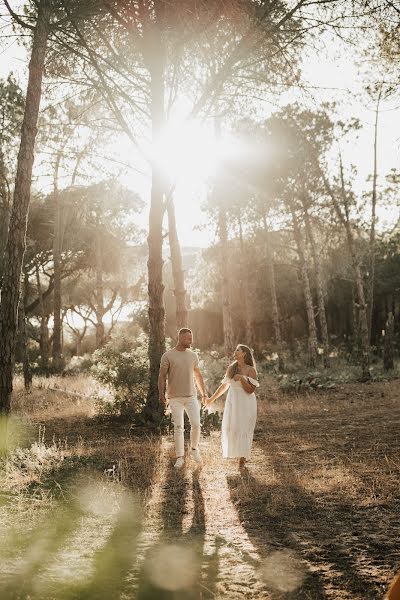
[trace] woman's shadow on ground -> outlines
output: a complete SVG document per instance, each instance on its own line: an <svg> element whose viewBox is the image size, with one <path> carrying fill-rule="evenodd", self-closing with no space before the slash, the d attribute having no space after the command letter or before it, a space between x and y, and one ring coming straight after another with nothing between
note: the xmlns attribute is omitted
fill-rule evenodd
<svg viewBox="0 0 400 600"><path fill-rule="evenodd" d="M335 572L334 580L338 590L345 591L353 596L372 600L380 596L383 590L375 589L377 583L362 575L357 567L358 556L342 537L343 527L341 522L344 514L348 514L352 507L343 505L330 506L317 504L315 497L300 485L293 469L280 465L272 456L271 447L268 458L272 461L268 468L274 469L275 479L271 484L265 484L253 476L250 468L243 467L238 475L227 477L232 502L236 508L241 522L261 558L260 573L264 578L272 599L299 600L322 600L327 597L325 591L327 581L323 579L322 572L327 571ZM295 571L294 582L298 581L298 587L290 591L290 569ZM280 576L277 562L282 555L283 568ZM362 519L362 515L358 513L358 524ZM289 572L285 575L285 563ZM330 537L326 535L329 529ZM303 577L299 576L303 570Z"/></svg>

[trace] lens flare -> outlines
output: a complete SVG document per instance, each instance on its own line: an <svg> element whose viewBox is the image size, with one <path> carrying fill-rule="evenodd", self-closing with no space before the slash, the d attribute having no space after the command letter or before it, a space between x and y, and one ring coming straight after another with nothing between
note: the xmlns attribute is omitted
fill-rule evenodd
<svg viewBox="0 0 400 600"><path fill-rule="evenodd" d="M304 567L299 559L297 559L290 551L278 551L270 554L263 562L260 571L261 578L270 589L285 593L292 592L300 587L304 579L305 574Z"/></svg>
<svg viewBox="0 0 400 600"><path fill-rule="evenodd" d="M198 570L196 557L194 551L186 547L175 545L164 545L159 547L148 561L146 565L146 572L150 582L159 588L167 590L172 592L188 588L195 582Z"/></svg>

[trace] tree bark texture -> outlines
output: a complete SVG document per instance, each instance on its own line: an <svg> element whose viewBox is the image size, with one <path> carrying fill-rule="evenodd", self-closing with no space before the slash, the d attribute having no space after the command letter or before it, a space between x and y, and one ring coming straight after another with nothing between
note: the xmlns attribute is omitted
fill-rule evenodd
<svg viewBox="0 0 400 600"><path fill-rule="evenodd" d="M10 217L10 210L11 200L6 175L0 172L0 276L3 272L4 268L4 255L7 242Z"/></svg>
<svg viewBox="0 0 400 600"><path fill-rule="evenodd" d="M0 310L0 412L9 414L11 403L12 385L18 318L17 314L20 290L20 281L22 265L26 244L26 232L31 183L38 115L41 97L43 72L49 29L49 14L46 1L42 0L39 5L37 21L34 30L27 89L25 109L22 126L20 147L18 155L13 204L10 220L9 233L5 253L5 268L2 287Z"/></svg>
<svg viewBox="0 0 400 600"><path fill-rule="evenodd" d="M221 290L222 311L223 323L224 349L226 357L231 357L235 346L232 315L231 294L229 280L229 263L227 211L224 186L222 177L216 183L214 189L214 198L215 205L218 209L218 231L220 246L220 268ZM221 136L221 121L220 117L216 117L214 123L216 140L218 141Z"/></svg>
<svg viewBox="0 0 400 600"><path fill-rule="evenodd" d="M306 307L308 326L308 331L309 361L310 367L314 368L317 363L317 349L318 345L314 309L310 285L308 273L308 266L305 252L303 239L295 212L294 208L291 206L290 208L292 216L293 229L299 258L305 303Z"/></svg>
<svg viewBox="0 0 400 600"><path fill-rule="evenodd" d="M164 210L164 180L160 167L153 160L152 169L151 200L149 218L148 249L148 298L149 336L149 385L145 410L145 416L151 423L156 424L161 420L164 411L159 401L158 386L158 375L161 357L165 350L165 317L162 250L163 244L163 237L162 230ZM152 138L154 146L157 144L165 123L165 108L164 104L165 86L164 80L165 58L165 50L162 32L162 15L163 11L162 2L154 1L155 22L150 23L144 34L145 59L150 76Z"/></svg>
<svg viewBox="0 0 400 600"><path fill-rule="evenodd" d="M354 244L353 235L349 221L347 219L344 224L345 225L347 242L355 276L355 284L356 296L358 304L358 320L360 341L361 359L362 379L366 381L370 379L370 373L369 369L370 361L370 352L369 335L367 309L367 305L365 297L364 285L360 262L358 258Z"/></svg>
<svg viewBox="0 0 400 600"><path fill-rule="evenodd" d="M96 305L95 309L96 317L96 348L100 348L104 346L105 340L105 329L103 319L105 313L104 302L103 268L102 239L101 229L98 222L95 235L95 244L96 246L95 250L96 260Z"/></svg>
<svg viewBox="0 0 400 600"><path fill-rule="evenodd" d="M371 205L371 222L369 246L369 276L367 292L367 311L369 343L371 343L372 317L373 311L375 278L376 254L376 215L377 193L378 163L377 165L378 137L378 128L379 110L383 89L383 83L379 90L375 113L374 136L374 150L373 173L372 198Z"/></svg>
<svg viewBox="0 0 400 600"><path fill-rule="evenodd" d="M388 317L386 323L385 335L384 339L383 362L384 370L387 371L394 369L394 317L392 312L389 312Z"/></svg>
<svg viewBox="0 0 400 600"><path fill-rule="evenodd" d="M184 272L182 264L182 255L177 232L174 203L171 196L167 201L168 228L169 242L171 257L172 270L174 287L174 292L176 304L176 324L178 330L182 327L187 327L188 313L186 302L186 292L185 287Z"/></svg>
<svg viewBox="0 0 400 600"><path fill-rule="evenodd" d="M53 256L54 264L54 280L53 303L54 315L52 355L53 363L53 367L56 372L61 372L63 368L62 348L61 315L62 296L61 283L61 208L60 199L58 191L58 174L61 157L61 153L57 154L54 175L54 199L55 203L54 224Z"/></svg>
<svg viewBox="0 0 400 600"><path fill-rule="evenodd" d="M220 245L220 261L221 283L222 309L224 342L225 356L231 357L235 346L233 327L231 301L230 295L229 274L228 236L226 210L224 203L219 198L219 220L218 224Z"/></svg>
<svg viewBox="0 0 400 600"><path fill-rule="evenodd" d="M324 352L323 357L323 363L325 368L329 368L330 364L329 355L330 351L329 346L329 339L326 315L325 301L325 297L322 279L322 271L320 259L320 255L317 251L315 239L307 207L303 202L304 216L307 236L311 250L311 253L313 261L318 305L318 316L320 325L322 342Z"/></svg>
<svg viewBox="0 0 400 600"><path fill-rule="evenodd" d="M245 336L244 341L250 348L254 348L254 333L252 325L251 313L250 309L251 303L249 296L249 280L248 271L246 266L245 247L243 235L242 220L239 206L238 222L239 228L240 256L240 272L241 292L245 329Z"/></svg>
<svg viewBox="0 0 400 600"><path fill-rule="evenodd" d="M277 298L273 250L270 241L270 233L266 215L263 215L263 220L265 235L265 247L266 253L267 271L271 297L271 308L275 342L277 347L278 359L278 365L279 371L284 371L284 363L282 347L282 338L281 331L279 310Z"/></svg>
<svg viewBox="0 0 400 600"><path fill-rule="evenodd" d="M31 392L33 379L29 361L27 331L26 325L25 310L24 311L27 285L27 278L24 278L21 294L21 299L18 308L18 329L21 346L22 360L23 368L24 386L26 392Z"/></svg>
<svg viewBox="0 0 400 600"><path fill-rule="evenodd" d="M39 269L40 268L36 267L36 278L39 302L40 312L40 340L39 344L40 350L40 363L41 367L44 371L48 371L49 363L49 341L48 322L48 318L45 312Z"/></svg>

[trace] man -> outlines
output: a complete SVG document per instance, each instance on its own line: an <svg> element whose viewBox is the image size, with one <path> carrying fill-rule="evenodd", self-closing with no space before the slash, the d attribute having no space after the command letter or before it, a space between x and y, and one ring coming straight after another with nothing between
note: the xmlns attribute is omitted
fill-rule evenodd
<svg viewBox="0 0 400 600"><path fill-rule="evenodd" d="M199 366L197 354L190 349L193 341L192 331L187 328L181 328L178 333L178 341L175 347L162 355L158 383L160 402L165 406L169 401L174 427L174 437L176 456L175 468L180 469L184 464L184 410L187 413L191 427L191 455L196 463L201 464L201 458L198 447L200 436L200 406L197 397L195 381L200 392L203 404L206 398L205 384Z"/></svg>

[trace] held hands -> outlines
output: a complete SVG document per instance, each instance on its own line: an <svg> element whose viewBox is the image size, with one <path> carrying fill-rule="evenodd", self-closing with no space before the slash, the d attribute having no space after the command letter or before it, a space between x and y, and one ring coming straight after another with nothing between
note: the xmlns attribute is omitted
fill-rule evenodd
<svg viewBox="0 0 400 600"><path fill-rule="evenodd" d="M203 395L201 399L202 404L206 407L208 405L209 401L209 399L207 395Z"/></svg>
<svg viewBox="0 0 400 600"><path fill-rule="evenodd" d="M204 406L207 407L211 405L214 401L216 399L212 396L210 397L206 397L204 402Z"/></svg>
<svg viewBox="0 0 400 600"><path fill-rule="evenodd" d="M243 377L242 375L238 374L237 374L233 377L234 381L240 381Z"/></svg>

